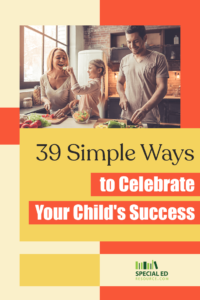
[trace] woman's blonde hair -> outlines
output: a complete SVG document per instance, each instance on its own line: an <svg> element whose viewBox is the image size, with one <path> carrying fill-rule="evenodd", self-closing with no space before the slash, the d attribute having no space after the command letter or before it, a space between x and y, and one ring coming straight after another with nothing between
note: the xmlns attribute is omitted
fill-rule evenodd
<svg viewBox="0 0 200 300"><path fill-rule="evenodd" d="M94 59L89 62L89 64L96 66L98 68L102 68L102 71L100 75L101 75L101 87L99 101L101 103L105 101L105 96L104 85L105 87L104 80L104 76L106 73L106 67L104 61L100 59Z"/></svg>
<svg viewBox="0 0 200 300"><path fill-rule="evenodd" d="M69 58L65 50L61 48L55 47L57 48L53 48L50 52L47 59L47 72L52 71L53 69L53 59L54 55L57 50L63 51L67 57L67 66L69 66Z"/></svg>

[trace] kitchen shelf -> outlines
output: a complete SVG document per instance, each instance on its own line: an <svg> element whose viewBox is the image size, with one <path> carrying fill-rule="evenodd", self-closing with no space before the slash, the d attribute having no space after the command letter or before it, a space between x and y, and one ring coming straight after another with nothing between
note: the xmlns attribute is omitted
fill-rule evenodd
<svg viewBox="0 0 200 300"><path fill-rule="evenodd" d="M179 45L180 43L180 26L176 28L166 29L165 28L164 37L164 43L165 45L170 44L174 44L174 38L176 34L179 38Z"/></svg>
<svg viewBox="0 0 200 300"><path fill-rule="evenodd" d="M127 47L121 47L119 48L111 48L110 59L111 62L114 63L120 63L121 59L125 56L131 53L130 49Z"/></svg>
<svg viewBox="0 0 200 300"><path fill-rule="evenodd" d="M157 45L147 46L147 49L152 50L154 50L164 54L169 62L179 62L180 60L180 26L178 26L171 28L162 28L158 26L151 26L151 28L150 29L146 28L147 35L155 34L160 35L160 39L156 38L157 39L150 39L150 43L152 41ZM110 59L111 64L119 64L122 58L126 55L131 53L131 52L128 47L121 47L122 44L126 45L125 33L123 32L119 32L117 33L110 33L110 48L111 52ZM179 38L179 44L174 45L174 38L176 34ZM176 57L174 60L170 59L172 50L173 52L174 50Z"/></svg>
<svg viewBox="0 0 200 300"><path fill-rule="evenodd" d="M126 41L125 32L119 32L117 33L111 33L110 36L110 46L111 48L115 47L117 48L121 47L122 44L125 44L126 46Z"/></svg>
<svg viewBox="0 0 200 300"><path fill-rule="evenodd" d="M164 46L164 53L167 59L168 60L172 61L176 60L180 60L180 45L178 44L168 44ZM175 59L171 59L171 54L173 51L175 55Z"/></svg>

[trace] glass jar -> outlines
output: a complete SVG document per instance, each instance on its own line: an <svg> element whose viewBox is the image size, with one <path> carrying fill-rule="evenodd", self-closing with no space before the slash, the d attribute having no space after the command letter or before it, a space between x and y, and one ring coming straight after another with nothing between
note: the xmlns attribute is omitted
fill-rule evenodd
<svg viewBox="0 0 200 300"><path fill-rule="evenodd" d="M31 108L32 106L32 98L30 97L26 97L28 98L24 98L22 102L23 107L26 108Z"/></svg>
<svg viewBox="0 0 200 300"><path fill-rule="evenodd" d="M33 104L33 105L38 106L36 105L40 105L42 104L41 99L41 93L40 86L35 86L33 92L32 96Z"/></svg>

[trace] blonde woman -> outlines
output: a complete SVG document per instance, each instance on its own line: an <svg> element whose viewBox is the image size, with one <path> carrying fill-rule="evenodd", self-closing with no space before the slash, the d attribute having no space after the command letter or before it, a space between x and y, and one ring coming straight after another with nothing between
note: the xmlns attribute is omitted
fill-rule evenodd
<svg viewBox="0 0 200 300"><path fill-rule="evenodd" d="M61 48L53 48L49 54L47 60L47 73L41 76L40 82L41 90L41 99L44 104L45 109L49 111L51 108L55 114L59 118L63 117L70 110L69 106L69 102L75 99L75 98L71 90L71 79L69 74L65 71L63 69L64 66L69 66L69 59L67 53Z"/></svg>
<svg viewBox="0 0 200 300"><path fill-rule="evenodd" d="M93 109L92 110L91 116L99 116L99 111L97 105L102 102L104 101L104 88L103 77L106 72L105 65L103 61L99 59L95 59L97 60L90 60L88 68L89 80L88 84L84 86L80 86L76 79L75 74L74 76L73 68L69 67L67 67L67 72L70 74L71 78L71 83L72 87L71 89L75 95L80 95L82 96L80 100L75 100L70 103L69 107L71 108L78 103L79 103L79 110L81 110L85 107L89 107Z"/></svg>

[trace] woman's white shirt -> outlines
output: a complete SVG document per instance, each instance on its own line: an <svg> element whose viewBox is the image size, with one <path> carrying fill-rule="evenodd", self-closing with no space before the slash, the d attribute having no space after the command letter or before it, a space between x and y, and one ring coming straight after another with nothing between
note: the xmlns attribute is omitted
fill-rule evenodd
<svg viewBox="0 0 200 300"><path fill-rule="evenodd" d="M71 79L69 76L62 85L56 90L53 89L50 84L49 81L47 74L45 72L45 74L41 76L40 80L41 94L41 98L44 97L48 98L52 105L52 107L51 107L53 111L56 111L63 108L69 103L73 100L75 99L73 92L71 90Z"/></svg>

